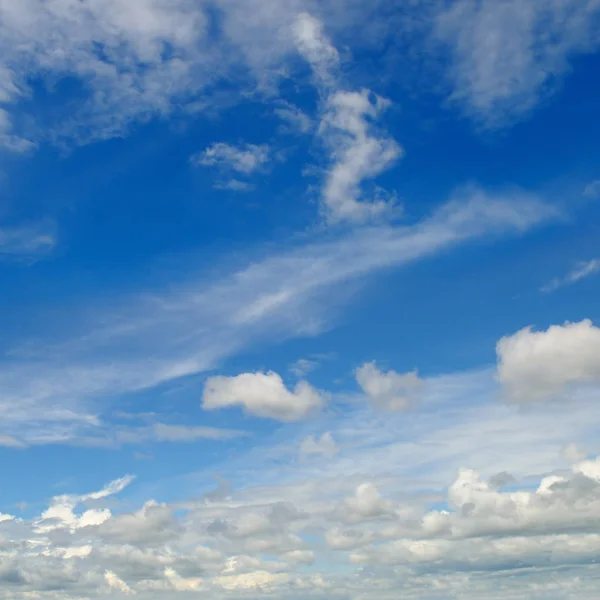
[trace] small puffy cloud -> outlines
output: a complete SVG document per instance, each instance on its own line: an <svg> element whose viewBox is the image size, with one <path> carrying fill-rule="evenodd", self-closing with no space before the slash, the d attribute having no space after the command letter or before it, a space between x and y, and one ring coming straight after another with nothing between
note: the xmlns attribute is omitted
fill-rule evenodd
<svg viewBox="0 0 600 600"><path fill-rule="evenodd" d="M276 373L271 371L267 373L246 373L233 377L218 376L209 378L205 384L202 405L205 410L212 410L237 406L241 407L249 414L285 422L297 421L306 417L312 412L324 406L324 396L305 381L298 382L292 392L287 389L281 377Z"/></svg>
<svg viewBox="0 0 600 600"><path fill-rule="evenodd" d="M567 275L562 278L555 278L550 282L542 287L540 291L547 293L552 292L562 287L574 284L581 280L596 274L600 273L600 259L591 259L591 260L579 262Z"/></svg>
<svg viewBox="0 0 600 600"><path fill-rule="evenodd" d="M268 145L245 144L236 146L221 142L211 145L203 151L192 156L190 160L195 166L214 167L227 171L233 171L245 175L249 175L263 168L270 159L270 149Z"/></svg>
<svg viewBox="0 0 600 600"><path fill-rule="evenodd" d="M337 454L339 450L330 432L325 432L318 438L313 435L311 435L305 438L300 445L299 451L301 456L310 456L314 455L323 456L331 458Z"/></svg>
<svg viewBox="0 0 600 600"><path fill-rule="evenodd" d="M409 372L401 374L391 370L386 373L379 370L374 362L364 364L355 371L356 380L375 408L384 410L395 411L405 410L418 400L423 384L416 371Z"/></svg>
<svg viewBox="0 0 600 600"><path fill-rule="evenodd" d="M527 327L510 336L506 336L499 340L496 348L498 363L498 379L504 388L508 400L517 403L527 403L552 399L570 387L580 384L588 384L600 381L600 328L594 326L589 319L576 323L550 326L546 331L533 331L532 327Z"/></svg>

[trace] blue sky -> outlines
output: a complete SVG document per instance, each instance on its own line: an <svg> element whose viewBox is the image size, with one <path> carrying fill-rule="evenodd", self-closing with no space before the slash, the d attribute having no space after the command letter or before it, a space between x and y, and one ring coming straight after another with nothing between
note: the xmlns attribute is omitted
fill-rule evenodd
<svg viewBox="0 0 600 600"><path fill-rule="evenodd" d="M366 598L487 599L591 597L598 592L600 469L598 441L600 378L600 248L599 47L600 5L594 0L364 2L357 0L54 0L0 1L0 258L0 598L164 598Z"/></svg>

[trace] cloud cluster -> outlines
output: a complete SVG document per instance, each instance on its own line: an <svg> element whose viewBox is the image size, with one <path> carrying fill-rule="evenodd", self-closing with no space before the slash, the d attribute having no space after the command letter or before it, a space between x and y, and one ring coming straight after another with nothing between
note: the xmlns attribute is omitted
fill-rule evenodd
<svg viewBox="0 0 600 600"><path fill-rule="evenodd" d="M283 485L275 489L256 486L234 492L229 497L173 506L150 500L131 512L113 512L105 503L132 483L131 476L114 481L98 492L54 498L41 516L27 520L6 516L0 520L2 568L0 598L25 598L33 593L44 599L89 597L103 599L115 594L134 595L151 600L176 597L192 591L218 598L247 597L248 593L272 594L291 600L309 595L345 596L352 593L364 598L375 589L402 589L407 598L437 599L441 590L452 590L463 598L491 597L501 600L518 597L505 573L518 574L523 599L548 591L549 581L558 586L578 585L579 575L595 564L600 542L595 530L600 524L600 460L588 459L575 463L569 471L542 477L533 491L505 475L486 480L473 470L463 469L443 494L445 509L431 509L420 495L398 501L393 495L401 492L401 480L387 481L385 496L372 480L353 485L350 473L332 480L315 480L303 490ZM330 565L343 567L346 577L338 577ZM547 578L546 568L554 568L560 577ZM510 480L512 490L502 489ZM338 491L332 497L332 483ZM295 503L286 498L295 495Z"/></svg>

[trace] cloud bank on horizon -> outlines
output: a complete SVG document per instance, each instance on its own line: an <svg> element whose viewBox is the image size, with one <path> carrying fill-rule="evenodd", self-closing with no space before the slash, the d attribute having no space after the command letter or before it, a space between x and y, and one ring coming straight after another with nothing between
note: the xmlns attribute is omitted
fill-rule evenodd
<svg viewBox="0 0 600 600"><path fill-rule="evenodd" d="M0 497L0 599L70 600L120 598L260 598L480 600L593 598L600 592L600 339L598 234L599 120L600 4L595 0L365 2L361 0L0 0L0 461L4 483Z"/></svg>

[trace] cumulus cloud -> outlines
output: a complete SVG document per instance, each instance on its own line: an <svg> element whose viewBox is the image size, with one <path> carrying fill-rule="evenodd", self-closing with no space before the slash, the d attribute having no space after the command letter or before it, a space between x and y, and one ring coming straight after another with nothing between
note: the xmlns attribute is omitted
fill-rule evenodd
<svg viewBox="0 0 600 600"><path fill-rule="evenodd" d="M209 378L205 384L202 402L202 407L206 410L212 410L236 406L240 406L249 414L273 419L285 422L297 421L306 417L312 412L322 407L325 403L324 396L309 385L306 381L299 381L292 392L287 389L281 377L276 373L271 371L267 373L246 373L233 377L218 376Z"/></svg>
<svg viewBox="0 0 600 600"><path fill-rule="evenodd" d="M600 381L600 329L592 324L589 319L581 322L550 326L546 331L534 331L531 327L527 327L512 335L503 337L498 343L496 349L498 360L498 379L503 386L508 400L518 403L527 403L552 399L569 389L581 384L596 383Z"/></svg>
<svg viewBox="0 0 600 600"><path fill-rule="evenodd" d="M487 126L498 127L523 116L557 87L555 82L569 70L571 58L578 54L592 51L599 46L595 33L600 17L600 8L595 0L563 0L559 2L510 0L505 2L470 0L460 0L449 5L443 4L435 19L434 38L447 46L452 60L449 75L453 88L451 99L461 103L470 115Z"/></svg>
<svg viewBox="0 0 600 600"><path fill-rule="evenodd" d="M424 383L419 377L416 371L400 374L392 370L385 372L380 371L374 362L367 363L356 369L355 373L357 382L368 397L374 407L379 409L393 411L405 410L415 403L418 399Z"/></svg>
<svg viewBox="0 0 600 600"><path fill-rule="evenodd" d="M583 279L587 278L600 272L600 259L592 259L587 261L583 261L577 264L574 269L573 269L562 278L555 278L550 282L542 287L541 290L544 293L550 293L562 287L572 285Z"/></svg>

